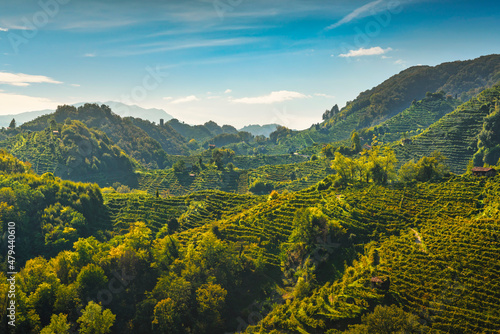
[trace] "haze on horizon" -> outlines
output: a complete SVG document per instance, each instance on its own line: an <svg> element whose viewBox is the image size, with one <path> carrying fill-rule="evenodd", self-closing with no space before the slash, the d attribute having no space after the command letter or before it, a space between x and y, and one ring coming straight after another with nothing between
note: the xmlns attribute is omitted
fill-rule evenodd
<svg viewBox="0 0 500 334"><path fill-rule="evenodd" d="M500 17L500 2L490 0L471 1L461 0L379 0L369 1L230 0L147 1L46 0L35 1L0 2L0 115L54 108L58 105L97 101L116 101L148 108L160 108L186 123L199 124L210 120L239 127L249 124L277 123L296 129L302 129L321 121L322 112L336 104L341 107L365 90L371 88L404 69L418 64L435 65L443 62L476 58L480 56L500 52L500 33L497 29Z"/></svg>

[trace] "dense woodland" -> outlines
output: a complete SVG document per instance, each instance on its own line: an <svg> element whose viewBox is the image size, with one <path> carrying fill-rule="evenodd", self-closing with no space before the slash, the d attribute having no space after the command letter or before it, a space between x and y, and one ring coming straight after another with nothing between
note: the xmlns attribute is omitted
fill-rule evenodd
<svg viewBox="0 0 500 334"><path fill-rule="evenodd" d="M7 323L8 222L16 222L16 333L329 333L500 333L500 177L473 176L473 166L500 168L500 56L494 55L468 61L410 68L366 92L340 110L337 106L326 112L322 122L300 132L283 127L248 127L242 131L212 122L193 126L174 120L158 123L131 117L121 118L105 105L60 106L56 112L17 126L14 121L0 132L0 222L1 244L0 315L3 324Z"/></svg>

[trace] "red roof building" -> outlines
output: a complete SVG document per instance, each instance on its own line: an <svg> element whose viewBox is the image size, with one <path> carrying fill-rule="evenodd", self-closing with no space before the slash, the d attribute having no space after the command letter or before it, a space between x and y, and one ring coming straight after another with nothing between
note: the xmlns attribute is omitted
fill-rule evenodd
<svg viewBox="0 0 500 334"><path fill-rule="evenodd" d="M474 167L472 170L473 175L476 176L484 176L493 177L497 175L497 171L493 168L489 167Z"/></svg>

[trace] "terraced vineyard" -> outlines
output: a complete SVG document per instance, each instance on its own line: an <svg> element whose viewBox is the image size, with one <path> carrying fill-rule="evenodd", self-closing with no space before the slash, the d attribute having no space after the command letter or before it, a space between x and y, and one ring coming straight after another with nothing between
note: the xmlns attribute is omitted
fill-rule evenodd
<svg viewBox="0 0 500 334"><path fill-rule="evenodd" d="M361 136L370 141L373 133L377 135L379 141L386 143L397 141L405 137L407 138L416 135L437 121L445 115L451 112L461 104L458 100L441 98L442 97L429 97L414 103L402 112L377 126L361 131Z"/></svg>
<svg viewBox="0 0 500 334"><path fill-rule="evenodd" d="M210 165L196 173L187 171L180 173L175 173L173 169L163 170L157 170L139 171L135 174L138 181L138 189L146 191L151 194L155 194L156 190L165 195L182 195L197 191L210 190L220 190L243 194L247 193L252 182L260 180L270 183L274 189L279 191L288 190L293 191L303 189L312 186L327 176L334 173L330 166L331 162L327 159L321 159L319 160L292 164L280 165L270 165L259 167L255 169L245 170L236 169L231 171L227 169L219 170L214 166Z"/></svg>
<svg viewBox="0 0 500 334"><path fill-rule="evenodd" d="M416 240L413 232L403 233L401 237L391 239L383 244L381 252L381 264L391 281L391 291L410 309L421 316L428 322L435 333L497 333L500 329L500 284L498 278L500 274L500 221L496 219L471 220L460 218L450 220L437 219L423 226L420 231L421 242Z"/></svg>
<svg viewBox="0 0 500 334"><path fill-rule="evenodd" d="M401 186L390 188L374 186L349 189L338 194L332 189L319 192L311 190L296 193L296 197L287 199L287 203L294 201L307 203L307 198L317 205L347 228L350 238L342 241L340 248L335 247L332 254L344 257L343 252L351 247L363 250L362 244L370 243L359 260L344 271L344 275L339 281L321 283L309 296L275 308L259 325L248 329L247 333L267 333L277 329L278 333L293 332L314 332L319 329L344 328L346 320L355 318L384 299L394 299L424 318L436 332L477 332L496 333L500 327L498 319L498 291L491 295L481 309L467 311L466 305L478 305L482 291L493 291L496 287L495 279L500 269L499 241L500 222L499 218L478 220L474 218L482 215L481 199L492 200L491 193L499 190L500 180L488 181L472 178L452 178L446 182L417 184L410 187ZM262 221L280 223L277 231L270 235L263 232L272 228L259 226L257 217L250 223L242 216L222 229L235 241L239 235L244 235L247 242L264 245L283 241L289 233L291 217L284 213L284 207L275 209L261 203ZM446 278L461 276L478 297L463 300L464 311L455 313L454 298L444 300L440 295L445 291L448 299L457 292L448 288ZM434 314L424 316L425 310L430 308L421 298L443 304L437 308L447 309L446 313L441 313L442 320ZM376 276L391 280L390 290L375 289L369 279ZM273 249L268 246L266 260L272 265ZM446 260L457 264L446 270ZM273 209L285 219L277 221ZM483 290L481 280L488 281ZM440 275L441 271L447 272L449 276ZM299 207L288 207L291 212ZM456 277L450 282L459 282ZM481 238L476 245L475 238ZM478 271L479 266L487 267ZM269 208L266 213L263 205ZM466 239L470 245L465 247Z"/></svg>
<svg viewBox="0 0 500 334"><path fill-rule="evenodd" d="M438 150L449 159L447 162L450 167L452 172L459 173L463 173L466 169L467 164L477 150L477 137L482 128L484 119L494 108L496 102L500 97L500 85L497 85L492 88L484 91L479 95L442 118L422 133L412 138L412 143L401 147L399 143L392 144L401 163L415 158L417 160L423 156L430 156L434 150Z"/></svg>

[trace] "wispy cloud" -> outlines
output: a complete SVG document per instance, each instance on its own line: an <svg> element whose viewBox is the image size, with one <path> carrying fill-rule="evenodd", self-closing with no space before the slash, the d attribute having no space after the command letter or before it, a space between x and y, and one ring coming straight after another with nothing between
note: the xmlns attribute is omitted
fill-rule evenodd
<svg viewBox="0 0 500 334"><path fill-rule="evenodd" d="M328 99L333 99L336 97L334 96L322 93L316 93L314 95L319 97L330 98Z"/></svg>
<svg viewBox="0 0 500 334"><path fill-rule="evenodd" d="M376 0L367 4L356 9L352 12L337 22L325 28L328 30L334 29L342 25L350 22L355 19L368 16L370 14L371 14L376 11L377 7L382 3L383 3L383 0Z"/></svg>
<svg viewBox="0 0 500 334"><path fill-rule="evenodd" d="M361 48L357 50L349 50L349 52L345 54L340 54L339 57L345 57L343 58L354 57L369 56L378 55L382 55L393 50L390 47L385 49L382 48L377 46L378 47L367 48L369 49Z"/></svg>
<svg viewBox="0 0 500 334"><path fill-rule="evenodd" d="M233 91L230 89L226 89L224 93L227 94L231 93Z"/></svg>
<svg viewBox="0 0 500 334"><path fill-rule="evenodd" d="M218 39L203 40L193 41L176 44L165 42L152 43L139 45L135 46L136 50L129 50L119 51L115 53L110 53L111 56L128 56L139 55L162 52L189 49L200 48L219 47L241 45L259 42L262 38L246 37L242 37L240 38Z"/></svg>
<svg viewBox="0 0 500 334"><path fill-rule="evenodd" d="M163 97L163 100L168 101L173 100L173 97Z"/></svg>
<svg viewBox="0 0 500 334"><path fill-rule="evenodd" d="M394 62L394 63L398 65L404 65L402 66L406 65L407 62L406 61L402 59L399 59Z"/></svg>
<svg viewBox="0 0 500 334"><path fill-rule="evenodd" d="M91 58L96 57L96 53L87 53L82 56L85 57Z"/></svg>
<svg viewBox="0 0 500 334"><path fill-rule="evenodd" d="M0 72L0 84L5 84L15 86L24 87L34 83L45 83L58 84L62 84L62 82L53 79L46 76L36 75L31 75L20 73L14 73Z"/></svg>
<svg viewBox="0 0 500 334"><path fill-rule="evenodd" d="M235 103L254 104L269 104L278 103L290 100L297 99L309 98L310 96L297 92L291 91L281 90L283 91L278 91L272 92L267 95L256 97L247 97L236 99L230 100Z"/></svg>
<svg viewBox="0 0 500 334"><path fill-rule="evenodd" d="M0 27L0 31L2 32L6 32L10 30L7 28Z"/></svg>
<svg viewBox="0 0 500 334"><path fill-rule="evenodd" d="M194 95L189 95L191 96L188 96L176 99L171 102L173 104L178 104L190 102L197 101L199 101L199 98Z"/></svg>

